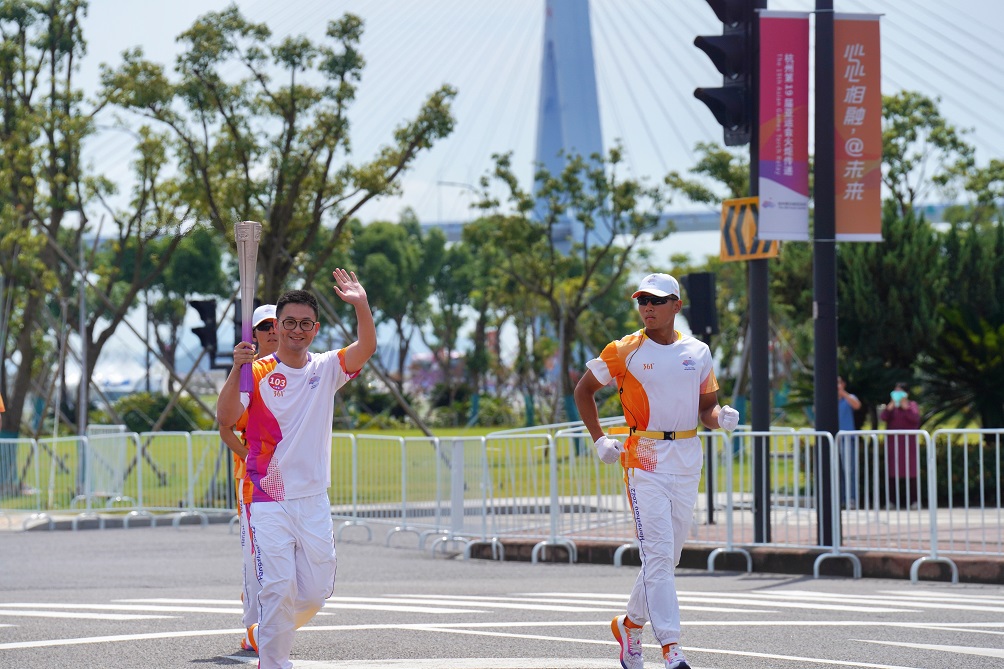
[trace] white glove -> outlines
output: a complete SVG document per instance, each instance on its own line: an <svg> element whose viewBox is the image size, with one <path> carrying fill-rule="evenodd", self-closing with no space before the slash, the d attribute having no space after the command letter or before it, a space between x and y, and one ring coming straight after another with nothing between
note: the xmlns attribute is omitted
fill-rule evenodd
<svg viewBox="0 0 1004 669"><path fill-rule="evenodd" d="M719 426L726 431L731 432L737 428L739 421L739 412L726 404L725 406L721 407L718 417Z"/></svg>
<svg viewBox="0 0 1004 669"><path fill-rule="evenodd" d="M597 454L600 460L608 465L614 463L619 460L622 449L622 445L620 441L606 436L602 436L594 442Z"/></svg>

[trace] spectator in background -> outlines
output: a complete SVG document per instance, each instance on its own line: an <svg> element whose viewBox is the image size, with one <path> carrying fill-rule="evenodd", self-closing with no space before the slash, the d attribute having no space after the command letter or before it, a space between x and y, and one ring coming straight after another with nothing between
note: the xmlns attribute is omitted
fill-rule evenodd
<svg viewBox="0 0 1004 669"><path fill-rule="evenodd" d="M842 507L850 509L857 509L858 489L857 466L858 457L857 450L857 439L853 436L840 436L839 443L840 471L841 475L840 492ZM854 412L861 408L861 402L855 395L847 391L844 379L838 376L837 382L838 394L838 404L839 432L856 430Z"/></svg>
<svg viewBox="0 0 1004 669"><path fill-rule="evenodd" d="M888 485L886 499L898 508L918 508L920 500L920 488L918 478L918 468L919 454L916 435L895 434L887 436L887 449L886 468ZM886 423L886 430L919 430L921 422L918 404L909 398L906 383L900 382L890 394L890 401L882 410L880 420Z"/></svg>
<svg viewBox="0 0 1004 669"><path fill-rule="evenodd" d="M5 406L3 400L2 395L0 395L0 430L2 430L2 415L5 411Z"/></svg>

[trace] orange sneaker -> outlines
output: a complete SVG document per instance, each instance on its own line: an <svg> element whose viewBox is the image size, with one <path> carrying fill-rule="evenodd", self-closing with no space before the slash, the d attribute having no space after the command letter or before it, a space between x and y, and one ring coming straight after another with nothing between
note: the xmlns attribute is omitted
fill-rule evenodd
<svg viewBox="0 0 1004 669"><path fill-rule="evenodd" d="M619 642L621 649L620 662L622 669L644 669L644 662L642 646L642 628L628 627L624 624L626 616L622 615L612 619L611 628L614 637Z"/></svg>
<svg viewBox="0 0 1004 669"><path fill-rule="evenodd" d="M249 651L258 652L257 638L257 630L258 624L256 623L247 629L246 636L242 639L241 644L242 650Z"/></svg>

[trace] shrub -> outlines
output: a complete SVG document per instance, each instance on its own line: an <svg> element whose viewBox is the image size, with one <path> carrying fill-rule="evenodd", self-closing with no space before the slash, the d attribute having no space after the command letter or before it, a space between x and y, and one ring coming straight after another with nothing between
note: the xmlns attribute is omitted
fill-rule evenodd
<svg viewBox="0 0 1004 669"><path fill-rule="evenodd" d="M140 392L124 396L114 403L115 412L121 417L130 432L145 432L150 431L169 403L169 396L159 393ZM169 412L159 428L160 431L187 431L210 430L214 425L214 417L208 416L202 407L191 397L181 396ZM112 422L109 417L102 412L96 412L93 422Z"/></svg>

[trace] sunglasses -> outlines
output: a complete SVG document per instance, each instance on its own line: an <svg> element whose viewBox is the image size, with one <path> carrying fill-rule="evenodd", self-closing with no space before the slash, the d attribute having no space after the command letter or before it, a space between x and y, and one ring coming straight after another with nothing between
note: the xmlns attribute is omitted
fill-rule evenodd
<svg viewBox="0 0 1004 669"><path fill-rule="evenodd" d="M287 330L295 330L298 324L303 332L313 330L316 323L316 321L309 319L303 319L299 320L292 318L287 318L282 321L283 327Z"/></svg>
<svg viewBox="0 0 1004 669"><path fill-rule="evenodd" d="M646 306L650 304L657 306L663 305L672 300L674 301L678 298L672 297L657 297L645 295L637 297L637 304L640 306Z"/></svg>
<svg viewBox="0 0 1004 669"><path fill-rule="evenodd" d="M259 323L254 329L259 332L269 332L274 329L274 325L272 321L264 321L266 322Z"/></svg>

